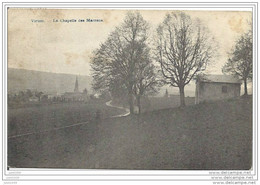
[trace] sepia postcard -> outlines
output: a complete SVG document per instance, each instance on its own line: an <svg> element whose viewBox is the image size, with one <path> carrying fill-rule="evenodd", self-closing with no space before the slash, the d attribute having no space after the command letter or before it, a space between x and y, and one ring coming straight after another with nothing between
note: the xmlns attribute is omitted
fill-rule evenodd
<svg viewBox="0 0 260 185"><path fill-rule="evenodd" d="M172 9L119 8L115 9L88 8L8 7L7 12L7 119L6 127L7 137L7 169L72 169L122 170L253 170L253 53L253 11L248 10Z"/></svg>

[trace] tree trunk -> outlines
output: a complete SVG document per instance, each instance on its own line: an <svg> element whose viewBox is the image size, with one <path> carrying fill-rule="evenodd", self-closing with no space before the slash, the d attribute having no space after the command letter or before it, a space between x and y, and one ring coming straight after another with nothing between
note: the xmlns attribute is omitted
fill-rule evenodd
<svg viewBox="0 0 260 185"><path fill-rule="evenodd" d="M137 96L137 100L138 112L139 116L141 113L141 97L139 96Z"/></svg>
<svg viewBox="0 0 260 185"><path fill-rule="evenodd" d="M244 95L248 95L247 86L247 79L245 77L244 82Z"/></svg>
<svg viewBox="0 0 260 185"><path fill-rule="evenodd" d="M134 113L134 109L133 98L133 94L131 93L128 94L129 98L129 104L130 114L133 114Z"/></svg>
<svg viewBox="0 0 260 185"><path fill-rule="evenodd" d="M185 97L184 90L184 86L182 87L183 86L179 87L180 97L180 107L184 107L185 105Z"/></svg>

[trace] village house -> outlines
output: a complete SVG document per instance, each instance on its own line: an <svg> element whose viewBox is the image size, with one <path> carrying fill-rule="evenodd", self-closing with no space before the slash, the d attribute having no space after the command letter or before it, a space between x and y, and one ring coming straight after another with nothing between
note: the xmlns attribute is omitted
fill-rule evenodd
<svg viewBox="0 0 260 185"><path fill-rule="evenodd" d="M208 75L204 74L202 75L198 75L196 81L195 101L195 105L201 102L216 100L233 98L241 96L240 95L240 91L241 81L237 78L233 76L229 75Z"/></svg>
<svg viewBox="0 0 260 185"><path fill-rule="evenodd" d="M38 102L39 100L39 98L34 95L30 97L29 96L29 101L32 102Z"/></svg>

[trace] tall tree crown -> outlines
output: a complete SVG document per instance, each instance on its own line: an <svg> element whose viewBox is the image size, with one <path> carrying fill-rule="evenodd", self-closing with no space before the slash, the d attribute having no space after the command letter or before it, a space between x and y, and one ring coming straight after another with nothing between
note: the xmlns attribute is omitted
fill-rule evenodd
<svg viewBox="0 0 260 185"><path fill-rule="evenodd" d="M160 64L162 73L165 78L166 83L170 84L175 87L184 86L189 83L194 76L197 72L205 70L208 63L212 57L213 54L212 39L207 33L206 28L202 26L201 22L197 19L198 20L193 20L190 16L182 12L172 13L167 14L162 24L160 24L157 30L157 60Z"/></svg>
<svg viewBox="0 0 260 185"><path fill-rule="evenodd" d="M248 32L242 35L241 36L237 41L233 50L230 54L230 58L229 58L227 63L224 66L222 70L224 73L228 73L230 74L239 76L242 79L252 78L253 60L253 49L252 36L252 32L250 29Z"/></svg>
<svg viewBox="0 0 260 185"><path fill-rule="evenodd" d="M148 33L149 25L143 18L139 12L128 12L124 21L120 26L116 27L114 31L110 34L105 42L94 52L94 56L92 59L92 63L93 77L94 81L93 86L95 90L108 90L116 95L118 90L122 92L126 91L129 97L130 111L131 113L133 110L133 97L135 96L139 102L141 97L157 90L156 85L158 85L155 71L155 67L152 62L150 54L150 49L147 43L148 41Z"/></svg>

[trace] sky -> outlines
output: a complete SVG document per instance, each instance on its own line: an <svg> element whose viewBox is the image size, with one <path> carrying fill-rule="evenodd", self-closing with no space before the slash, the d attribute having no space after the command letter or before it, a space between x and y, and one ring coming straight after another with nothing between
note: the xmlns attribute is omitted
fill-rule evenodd
<svg viewBox="0 0 260 185"><path fill-rule="evenodd" d="M107 38L110 32L123 22L127 10L100 10L78 9L22 9L10 8L8 11L8 67L50 72L57 73L64 73L80 75L91 75L90 64L90 60L93 50L97 49ZM215 39L218 46L216 53L218 54L207 68L207 73L221 74L222 66L227 62L228 56L234 46L236 39L250 28L247 22L251 21L252 13L239 11L183 11L193 18L199 18ZM149 22L151 26L151 36L156 28L163 20L167 12L172 12L169 10L139 10L145 20ZM99 19L104 22L78 22L79 19L85 20L88 19ZM61 20L69 20L74 18L77 22L61 22ZM36 22L40 20L44 22Z"/></svg>

